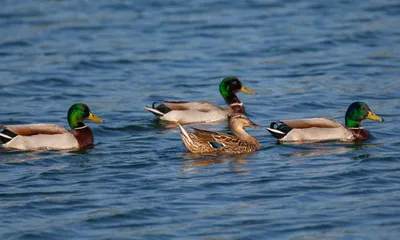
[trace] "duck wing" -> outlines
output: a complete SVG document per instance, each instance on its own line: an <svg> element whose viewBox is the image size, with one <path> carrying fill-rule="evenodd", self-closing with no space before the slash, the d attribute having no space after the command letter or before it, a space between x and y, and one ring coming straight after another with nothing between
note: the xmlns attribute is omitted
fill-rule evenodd
<svg viewBox="0 0 400 240"><path fill-rule="evenodd" d="M37 134L50 135L68 133L69 133L69 131L63 127L59 125L55 124L28 124L24 125L8 125L0 126L2 129L10 131L18 135L24 136L39 135Z"/></svg>
<svg viewBox="0 0 400 240"><path fill-rule="evenodd" d="M171 111L173 110L176 111L195 110L202 112L208 112L214 110L220 110L224 109L214 104L206 102L195 102L177 101L179 102L171 101L165 101L157 107L157 109L162 107L163 106L167 108Z"/></svg>
<svg viewBox="0 0 400 240"><path fill-rule="evenodd" d="M300 129L309 128L314 128L312 127L319 128L333 128L342 127L343 125L334 120L329 119L325 118L312 118L308 119L300 119L288 120L284 120L278 121L292 128Z"/></svg>
<svg viewBox="0 0 400 240"><path fill-rule="evenodd" d="M216 142L222 145L233 145L238 142L239 138L238 138L235 136L229 134L217 132L213 132L205 130L198 129L196 128L192 128L195 130L194 134L200 139L204 141L211 142Z"/></svg>
<svg viewBox="0 0 400 240"><path fill-rule="evenodd" d="M162 120L172 122L178 122L182 124L204 122L213 122L222 120L227 118L228 110L220 107L214 104L209 103L205 102L172 102L168 101L162 103L156 107L154 102L151 108L146 105L145 109L151 112L155 115Z"/></svg>

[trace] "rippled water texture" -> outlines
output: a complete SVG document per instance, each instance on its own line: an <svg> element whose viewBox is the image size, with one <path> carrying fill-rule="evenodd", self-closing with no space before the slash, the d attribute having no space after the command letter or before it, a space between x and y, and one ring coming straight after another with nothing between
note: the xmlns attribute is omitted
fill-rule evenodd
<svg viewBox="0 0 400 240"><path fill-rule="evenodd" d="M95 133L96 148L81 152L17 152L0 150L0 239L311 239L398 239L400 235L400 162L399 158L400 62L400 31L399 24L400 4L395 1L225 1L170 1L136 0L22 1L4 0L0 12L0 124L21 124L37 122L52 122L67 127L66 112L73 102L85 102L94 113L105 120L106 124L88 123ZM311 117L329 117L341 122L350 102L364 101L386 121L382 123L365 121L364 126L375 136L363 145L333 143L293 145L279 145L265 130L249 129L250 133L259 139L263 149L252 154L240 156L198 157L186 153L176 129L166 129L142 108L159 100L205 100L224 106L224 102L218 91L218 85L222 78L231 75L238 76L247 87L256 91L258 96L239 94L252 121L266 128L272 120ZM200 127L210 130L228 131L225 124Z"/></svg>

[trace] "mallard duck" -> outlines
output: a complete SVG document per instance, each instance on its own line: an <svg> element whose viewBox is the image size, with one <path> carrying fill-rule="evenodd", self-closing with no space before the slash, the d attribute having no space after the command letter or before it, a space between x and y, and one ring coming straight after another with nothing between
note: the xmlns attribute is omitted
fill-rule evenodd
<svg viewBox="0 0 400 240"><path fill-rule="evenodd" d="M183 124L206 122L213 122L226 119L231 112L245 113L244 107L236 95L237 92L242 92L250 94L256 94L255 92L245 87L237 77L225 77L219 85L220 92L229 108L223 108L214 104L206 102L181 102L165 101L156 107L154 102L152 107L145 106L145 109L153 113L161 120Z"/></svg>
<svg viewBox="0 0 400 240"><path fill-rule="evenodd" d="M80 103L71 106L68 112L67 118L72 131L70 132L63 127L55 124L38 124L16 125L0 126L3 130L0 134L0 142L3 147L7 149L24 150L36 150L43 149L52 150L77 149L93 145L93 134L90 128L82 122L87 119L97 122L104 122L103 120L92 113L87 105Z"/></svg>
<svg viewBox="0 0 400 240"><path fill-rule="evenodd" d="M334 120L323 118L300 119L294 120L284 120L277 122L272 122L267 130L280 142L312 142L332 140L349 141L365 141L371 136L367 130L360 126L360 122L365 119L369 119L382 122L384 121L383 119L372 112L368 105L362 102L354 102L349 107L345 115L345 125L340 124Z"/></svg>
<svg viewBox="0 0 400 240"><path fill-rule="evenodd" d="M260 145L256 138L249 135L244 131L243 127L261 128L252 122L243 114L234 113L229 118L229 127L236 136L224 133L207 131L194 128L195 132L187 132L179 123L178 125L180 129L182 141L186 149L191 153L208 154L216 154L220 153L225 154L236 154L252 152L259 149Z"/></svg>

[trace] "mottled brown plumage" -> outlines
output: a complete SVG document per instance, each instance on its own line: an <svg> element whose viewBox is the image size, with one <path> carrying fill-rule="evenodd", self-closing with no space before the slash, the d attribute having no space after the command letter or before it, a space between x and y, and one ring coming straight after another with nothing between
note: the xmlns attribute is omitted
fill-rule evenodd
<svg viewBox="0 0 400 240"><path fill-rule="evenodd" d="M260 145L256 138L249 135L244 131L243 127L248 127L259 128L259 126L253 123L243 114L234 114L229 117L229 127L235 135L226 134L224 133L207 131L194 128L195 132L187 132L180 124L181 136L182 140L185 147L189 152L203 154L238 154L252 152L259 149Z"/></svg>

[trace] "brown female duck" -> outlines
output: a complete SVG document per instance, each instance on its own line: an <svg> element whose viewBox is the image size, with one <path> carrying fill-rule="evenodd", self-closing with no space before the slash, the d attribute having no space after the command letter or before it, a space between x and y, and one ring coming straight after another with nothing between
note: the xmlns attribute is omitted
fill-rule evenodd
<svg viewBox="0 0 400 240"><path fill-rule="evenodd" d="M243 114L238 114L234 113L229 118L229 127L235 135L226 134L224 133L207 131L194 128L195 132L187 132L180 124L179 126L181 133L181 137L184 145L187 150L192 153L207 154L238 154L251 152L260 149L260 145L256 138L252 137L244 131L243 127L261 128L252 122Z"/></svg>

